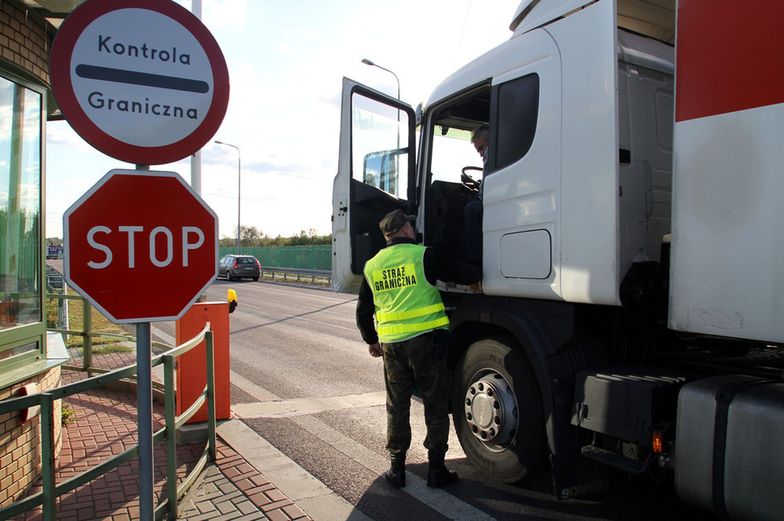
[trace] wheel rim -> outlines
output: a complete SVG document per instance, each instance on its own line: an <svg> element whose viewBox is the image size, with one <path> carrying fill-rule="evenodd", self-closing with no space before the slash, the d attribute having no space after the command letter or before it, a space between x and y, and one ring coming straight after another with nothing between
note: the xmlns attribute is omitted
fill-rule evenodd
<svg viewBox="0 0 784 521"><path fill-rule="evenodd" d="M465 418L469 428L474 437L490 450L498 452L506 450L516 434L518 423L518 407L513 387L503 375L491 369L487 369L478 373L467 389L464 402L464 408Z"/></svg>

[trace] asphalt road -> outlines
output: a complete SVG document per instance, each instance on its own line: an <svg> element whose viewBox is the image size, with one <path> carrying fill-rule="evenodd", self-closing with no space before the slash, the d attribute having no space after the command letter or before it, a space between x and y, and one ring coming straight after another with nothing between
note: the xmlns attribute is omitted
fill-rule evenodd
<svg viewBox="0 0 784 521"><path fill-rule="evenodd" d="M450 489L436 492L418 485L392 491L378 475L388 466L383 443L386 426L382 361L369 356L354 324L355 297L326 290L284 284L218 280L208 291L208 300L225 300L228 287L237 290L239 307L231 316L232 407L247 425L345 499L372 518L380 521L462 519L522 520L527 519L612 520L651 519L715 519L680 502L666 483L658 484L647 478L630 479L622 475L613 476L611 491L595 498L555 501L547 474L523 486L508 486L488 479L471 466L453 434L446 463L460 474L461 481ZM427 469L427 453L423 447L424 423L421 404L412 404L413 443L408 456L408 470L425 480Z"/></svg>
<svg viewBox="0 0 784 521"><path fill-rule="evenodd" d="M602 496L558 502L553 497L548 474L521 487L497 483L480 474L466 459L453 433L446 464L459 472L462 481L442 492L425 488L420 481L401 490L391 490L378 475L388 466L384 448L386 423L382 361L369 356L354 324L355 297L327 290L265 282L237 281L228 283L219 279L208 291L208 300L225 300L228 287L237 290L240 305L231 318L232 408L248 426L372 519L383 521L461 519L536 520L714 519L679 502L667 484L658 484L646 478L633 479L614 475L612 490ZM425 480L428 459L423 447L424 427L421 404L412 404L413 443L408 458L408 470ZM174 335L171 323L158 323L156 329Z"/></svg>

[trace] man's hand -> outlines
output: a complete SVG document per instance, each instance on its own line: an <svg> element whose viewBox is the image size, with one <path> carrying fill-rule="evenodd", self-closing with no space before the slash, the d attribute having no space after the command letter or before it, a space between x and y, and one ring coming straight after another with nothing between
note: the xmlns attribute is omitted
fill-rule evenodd
<svg viewBox="0 0 784 521"><path fill-rule="evenodd" d="M380 357L381 357L383 353L380 345L377 341L376 343L368 345L368 350L370 355L375 358Z"/></svg>

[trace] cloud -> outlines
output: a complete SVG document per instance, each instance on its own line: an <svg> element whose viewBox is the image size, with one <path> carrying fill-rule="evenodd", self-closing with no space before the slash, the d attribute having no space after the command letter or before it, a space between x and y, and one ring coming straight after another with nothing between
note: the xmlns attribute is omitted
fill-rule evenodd
<svg viewBox="0 0 784 521"><path fill-rule="evenodd" d="M220 128L202 150L202 197L219 215L220 235L233 235L237 217L237 151L211 143L216 139L237 145L241 151L242 170L241 221L272 235L286 235L313 228L324 234L330 231L332 182L337 169L342 78L346 76L393 96L398 88L395 79L386 71L360 63L365 56L394 71L400 79L402 100L413 106L426 99L438 83L466 60L511 36L507 28L519 0L496 0L491 8L470 0L401 0L395 3L368 2L361 0L280 2L252 0L202 0L203 20L220 45L229 68L231 93L228 110ZM111 168L134 168L97 152L76 135L65 122L47 124L47 222L54 237L61 227L61 220L52 209L63 211ZM153 169L178 171L189 181L189 158L170 165L160 165ZM191 0L177 0L190 10Z"/></svg>

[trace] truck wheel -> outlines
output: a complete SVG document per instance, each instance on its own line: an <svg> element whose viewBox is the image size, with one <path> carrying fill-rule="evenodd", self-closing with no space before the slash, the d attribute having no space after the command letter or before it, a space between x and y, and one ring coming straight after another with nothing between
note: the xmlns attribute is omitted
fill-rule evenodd
<svg viewBox="0 0 784 521"><path fill-rule="evenodd" d="M505 483L514 483L532 475L544 466L547 454L543 414L539 389L529 363L524 355L498 339L484 339L471 344L463 355L456 370L452 395L453 413L456 431L462 447L471 462L483 472Z"/></svg>

